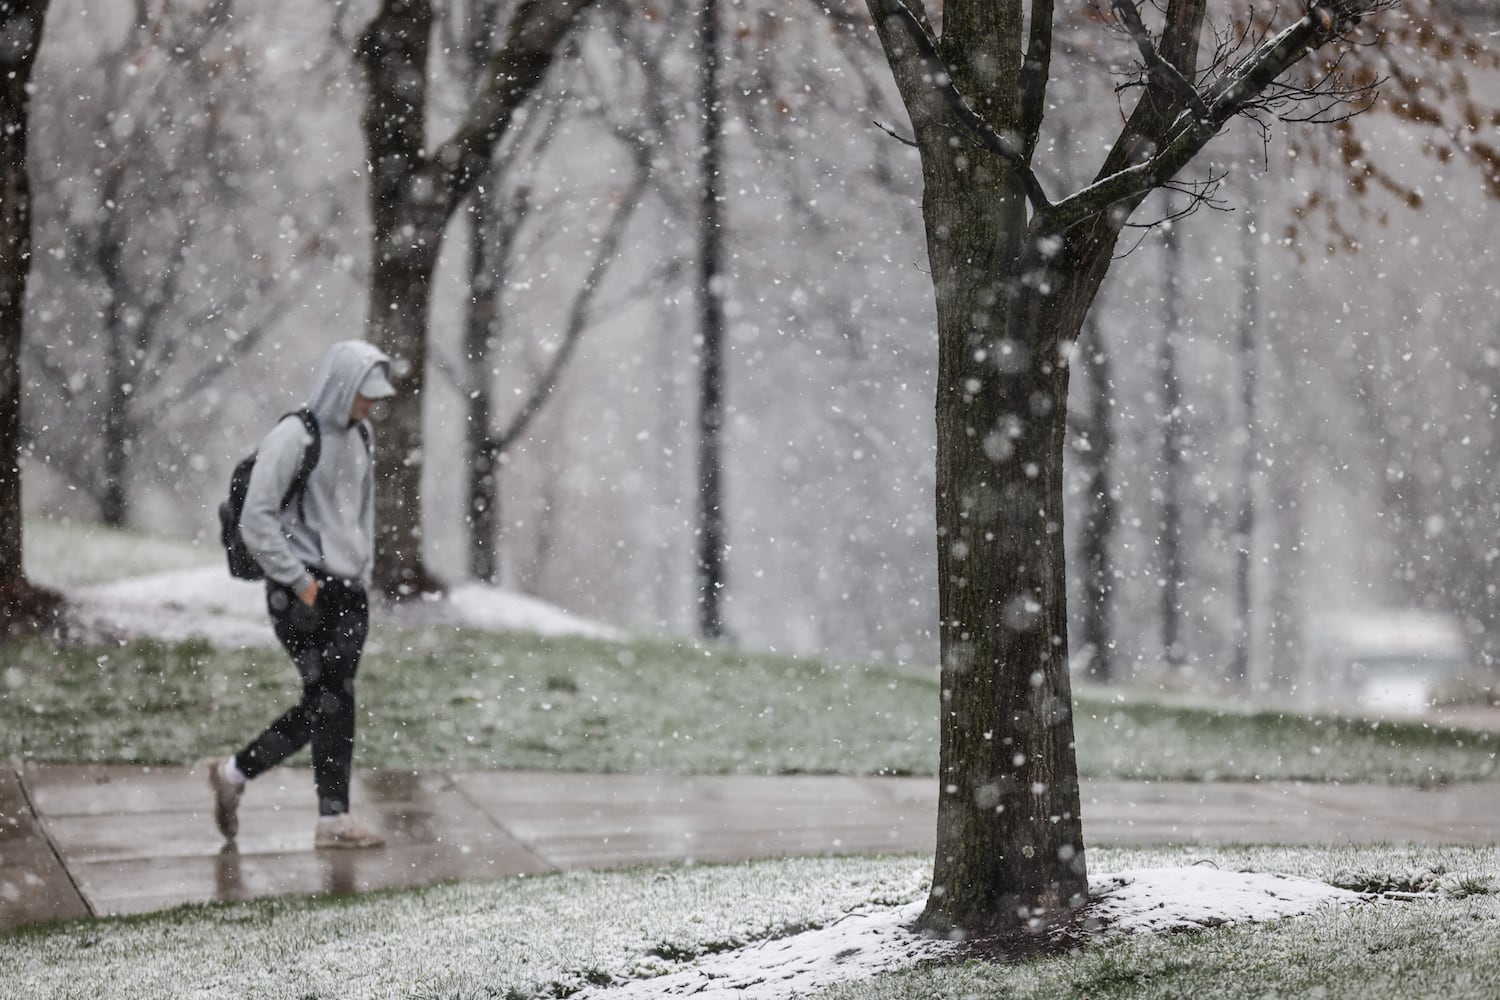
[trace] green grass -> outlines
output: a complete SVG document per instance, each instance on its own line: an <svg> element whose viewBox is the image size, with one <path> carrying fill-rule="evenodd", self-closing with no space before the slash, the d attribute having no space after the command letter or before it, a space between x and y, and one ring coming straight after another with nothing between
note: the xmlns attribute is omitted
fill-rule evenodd
<svg viewBox="0 0 1500 1000"><path fill-rule="evenodd" d="M829 923L858 905L897 905L923 896L931 859L903 857L879 859L789 859L741 864L512 879L330 900L293 899L187 907L152 916L43 925L0 934L0 959L8 992L37 1000L118 995L124 983L132 996L317 1000L347 997L559 997L589 982L617 981L667 972L670 963ZM931 998L1324 997L1368 1000L1413 997L1489 1000L1500 977L1500 898L1494 891L1500 856L1496 848L1293 848L1094 850L1090 862L1097 872L1211 861L1226 869L1288 873L1338 883L1353 877L1409 887L1425 880L1430 891L1412 902L1331 911L1285 921L1163 936L1089 940L1076 954L1020 965L969 962L886 975L819 994L821 1000L927 1000Z"/></svg>
<svg viewBox="0 0 1500 1000"><path fill-rule="evenodd" d="M1336 716L1304 716L1284 712L1214 709L1111 698L1103 690L1095 689L1077 699L1076 738L1081 772L1094 777L1163 780L1292 780L1395 783L1428 786L1464 781L1500 780L1500 732L1466 731L1415 721L1380 721Z"/></svg>
<svg viewBox="0 0 1500 1000"><path fill-rule="evenodd" d="M938 694L935 679L879 666L843 665L679 643L499 635L449 628L414 631L377 627L361 669L359 759L362 766L555 769L615 772L935 774ZM0 647L0 753L40 762L192 762L246 739L296 698L295 673L279 649L221 651L202 643L131 642L122 646L62 648L45 639ZM1166 780L1302 780L1434 784L1499 778L1500 734L1399 723L1228 711L1118 700L1090 690L1077 703L1079 769L1085 777Z"/></svg>
<svg viewBox="0 0 1500 1000"><path fill-rule="evenodd" d="M204 543L144 535L130 530L115 529L92 523L59 519L27 517L23 526L23 564L30 580L50 586L60 586L104 583L127 577L145 575L218 563L223 559L216 537Z"/></svg>
<svg viewBox="0 0 1500 1000"><path fill-rule="evenodd" d="M660 641L607 642L439 629L409 633L377 624L361 674L359 760L363 765L721 773L935 773L938 693L935 678L877 666L843 665ZM296 698L294 671L280 650L220 651L201 643L134 642L121 647L59 649L49 641L0 646L0 753L42 762L194 762L250 736ZM1080 772L1086 777L1164 780L1296 780L1420 784L1500 780L1500 733L1455 730L1411 722L1384 722L1208 708L1128 697L1106 688L1083 688L1077 699L1076 732ZM27 568L45 582L77 584L219 561L218 548L55 520L28 519L25 538Z"/></svg>
<svg viewBox="0 0 1500 1000"><path fill-rule="evenodd" d="M876 668L848 667L662 642L614 642L442 630L411 632L377 628L360 671L359 763L364 766L434 765L461 768L535 768L616 772L749 773L933 773L936 689L927 681ZM250 736L296 698L295 671L278 649L218 651L201 642L173 644L140 641L109 649L60 649L45 640L0 647L0 753L38 761L191 762Z"/></svg>

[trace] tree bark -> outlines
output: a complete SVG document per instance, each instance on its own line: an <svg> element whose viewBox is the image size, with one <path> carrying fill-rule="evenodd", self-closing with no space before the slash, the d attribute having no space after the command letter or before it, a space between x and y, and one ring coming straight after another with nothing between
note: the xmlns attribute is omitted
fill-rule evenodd
<svg viewBox="0 0 1500 1000"><path fill-rule="evenodd" d="M1089 653L1087 675L1092 682L1109 683L1115 679L1112 611L1114 590L1111 551L1118 520L1112 473L1115 449L1110 396L1113 378L1110 357L1103 342L1102 327L1091 317L1084 330L1081 346L1087 353L1086 370L1090 399L1086 437L1089 447L1086 460L1085 503L1080 546L1085 575L1086 605L1081 614L1080 637Z"/></svg>
<svg viewBox="0 0 1500 1000"><path fill-rule="evenodd" d="M492 231L496 225L491 201L496 197L500 170L493 161L469 198L468 308L465 316L464 360L468 375L465 445L467 454L468 490L466 513L470 575L483 583L496 584L502 579L498 544L499 498L498 477L500 455L488 446L493 402L493 357L497 341L504 268L508 261L508 234L492 254ZM497 0L485 0L468 11L464 42L468 79L478 82L489 60L499 14Z"/></svg>
<svg viewBox="0 0 1500 1000"><path fill-rule="evenodd" d="M21 423L22 380L20 367L26 286L31 264L31 203L27 153L29 106L28 86L42 35L48 0L0 0L0 591L6 592L25 583L22 564Z"/></svg>
<svg viewBox="0 0 1500 1000"><path fill-rule="evenodd" d="M1242 443L1240 450L1240 495L1236 514L1235 543L1235 641L1230 663L1230 680L1241 687L1250 685L1254 660L1254 554L1256 546L1257 489L1259 482L1259 444L1257 390L1259 373L1257 337L1259 333L1258 317L1260 293L1256 202L1252 197L1247 203L1247 214L1242 232L1241 288L1242 300L1238 323L1237 350L1240 360Z"/></svg>
<svg viewBox="0 0 1500 1000"><path fill-rule="evenodd" d="M721 217L722 185L721 169L722 111L719 90L720 38L718 0L703 0L699 30L702 140L697 299L699 304L700 380L698 460L700 633L707 639L723 637L722 597L726 581L722 441L724 413L724 332Z"/></svg>
<svg viewBox="0 0 1500 1000"><path fill-rule="evenodd" d="M108 298L102 310L101 320L105 354L101 476L98 496L100 519L107 526L119 528L126 526L129 514L128 456L132 437L129 413L131 401L132 373L138 358L125 318L126 286L123 263L128 236L120 216L124 173L123 163L117 162L106 168L100 199L103 217L94 251L94 263L103 280Z"/></svg>
<svg viewBox="0 0 1500 1000"><path fill-rule="evenodd" d="M1185 663L1181 598L1184 570L1181 542L1182 536L1181 487L1183 460L1182 394L1176 349L1181 323L1181 280L1182 254L1179 221L1167 225L1163 234L1163 313L1157 367L1162 399L1161 425L1160 504L1157 539L1160 583L1160 617L1163 660L1167 668L1175 670Z"/></svg>
<svg viewBox="0 0 1500 1000"><path fill-rule="evenodd" d="M394 598L441 589L424 565L421 499L424 391L431 284L447 221L482 178L494 148L512 124L520 107L545 77L555 55L578 18L596 0L523 0L512 17L504 42L489 61L482 84L454 135L431 153L425 147L428 54L433 21L431 0L384 0L357 46L369 89L362 123L369 165L373 265L366 328L368 339L391 355L397 370L399 392L388 401L377 462L376 586Z"/></svg>
<svg viewBox="0 0 1500 1000"><path fill-rule="evenodd" d="M466 512L469 543L469 569L472 577L486 583L499 583L500 569L497 547L498 515L497 456L489 444L492 402L491 381L494 327L499 310L500 283L489 253L489 183L473 193L469 223L469 304L465 322L465 358L471 383L466 406L466 449L468 453L468 500Z"/></svg>
<svg viewBox="0 0 1500 1000"><path fill-rule="evenodd" d="M24 574L22 483L20 464L22 386L20 364L22 350L26 285L32 261L31 197L28 164L29 83L42 36L49 0L0 0L0 638L43 629L56 620L62 604L59 595L31 584Z"/></svg>

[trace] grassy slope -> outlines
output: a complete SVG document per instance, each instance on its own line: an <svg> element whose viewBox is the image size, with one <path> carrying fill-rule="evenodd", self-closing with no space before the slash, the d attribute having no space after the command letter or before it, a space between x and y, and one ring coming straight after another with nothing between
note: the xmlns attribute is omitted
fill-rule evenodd
<svg viewBox="0 0 1500 1000"><path fill-rule="evenodd" d="M848 666L656 641L616 643L442 629L416 632L377 628L360 675L360 762L364 765L723 773L935 773L935 681L871 666ZM121 647L64 649L38 639L0 648L0 753L34 760L184 762L223 752L258 729L295 697L294 673L280 650L220 651L199 643L134 642ZM1207 780L1289 779L1431 783L1500 778L1500 734L1435 729L1424 725L1216 711L1090 696L1080 698L1077 724L1080 770L1089 777Z"/></svg>
<svg viewBox="0 0 1500 1000"><path fill-rule="evenodd" d="M934 774L937 694L935 680L875 667L846 666L654 641L613 644L584 640L485 635L448 629L410 634L376 627L361 681L361 764L721 773L824 772ZM45 641L0 647L0 753L39 760L185 762L221 752L259 729L295 697L294 673L280 651L223 652L198 644L134 643L121 648L59 650ZM1124 700L1097 688L1078 697L1077 735L1080 772L1096 778L1373 781L1424 784L1500 778L1500 733L1467 733L1422 725L1209 710ZM54 584L83 583L219 561L218 548L38 518L26 522L26 563L39 579Z"/></svg>
<svg viewBox="0 0 1500 1000"><path fill-rule="evenodd" d="M102 525L58 519L26 518L23 530L23 563L29 577L39 583L56 586L102 583L118 579L219 563L223 557L216 538L203 544L184 540L145 536L133 531L109 528Z"/></svg>

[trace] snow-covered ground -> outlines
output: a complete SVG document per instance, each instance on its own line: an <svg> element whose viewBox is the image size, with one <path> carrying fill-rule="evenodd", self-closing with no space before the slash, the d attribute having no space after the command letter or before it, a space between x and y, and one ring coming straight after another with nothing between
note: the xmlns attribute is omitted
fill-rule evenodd
<svg viewBox="0 0 1500 1000"><path fill-rule="evenodd" d="M574 996L579 1000L641 1000L664 997L754 997L758 1000L780 1000L804 996L831 986L913 966L919 962L956 952L958 944L919 936L908 929L922 911L922 901L901 906L861 910L831 924L790 937L760 942L738 950L698 958L662 975L614 986L588 988ZM1207 866L1130 870L1091 878L1092 901L1087 922L1103 934L1154 933L1201 929L1235 923L1266 921L1309 914L1320 907L1371 904L1379 899L1304 878L1274 874L1230 872Z"/></svg>
<svg viewBox="0 0 1500 1000"><path fill-rule="evenodd" d="M792 936L757 942L739 949L667 964L658 975L621 984L589 987L577 996L589 1000L683 996L752 996L766 1000L804 996L833 985L911 966L957 948L954 943L921 937L908 929L921 910L921 901L898 906L862 908L824 926ZM1091 881L1093 896L1088 923L1102 934L1158 933L1300 916L1321 907L1367 904L1376 898L1293 876L1223 871L1207 865L1097 873ZM178 569L103 583L66 586L80 624L112 635L157 637L168 641L197 637L226 648L275 643L264 610L262 585L230 579L219 566ZM385 607L376 612L404 625L460 625L482 629L612 637L614 631L527 596L465 583L441 599Z"/></svg>

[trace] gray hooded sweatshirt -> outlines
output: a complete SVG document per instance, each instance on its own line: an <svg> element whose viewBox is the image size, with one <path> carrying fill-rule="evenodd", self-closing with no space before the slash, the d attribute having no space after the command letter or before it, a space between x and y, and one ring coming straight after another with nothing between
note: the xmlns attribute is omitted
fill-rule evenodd
<svg viewBox="0 0 1500 1000"><path fill-rule="evenodd" d="M367 341L353 340L335 343L324 360L308 404L320 427L321 447L318 462L309 477L300 512L295 501L282 511L280 505L298 470L311 438L300 419L282 419L261 442L248 487L239 527L246 545L271 581L302 591L313 582L312 567L332 576L369 585L373 566L374 493L372 452L350 416L360 386L372 369L383 365L389 374L390 358Z"/></svg>

